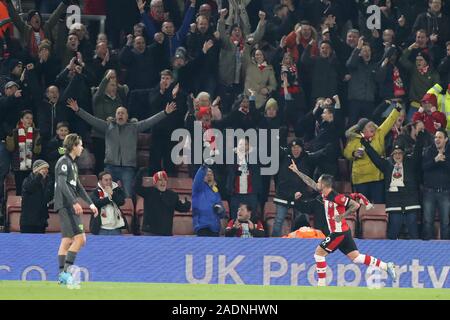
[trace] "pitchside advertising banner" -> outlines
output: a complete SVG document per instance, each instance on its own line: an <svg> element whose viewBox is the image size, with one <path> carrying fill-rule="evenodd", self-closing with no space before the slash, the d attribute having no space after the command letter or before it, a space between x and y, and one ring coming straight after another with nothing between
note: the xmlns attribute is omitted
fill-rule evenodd
<svg viewBox="0 0 450 320"><path fill-rule="evenodd" d="M316 284L315 265L312 254L320 240L292 239L269 239L211 238L181 237L116 237L88 236L87 245L78 256L76 263L81 270L81 281L178 283L231 284L311 286ZM449 272L450 268L450 241L414 241L356 240L360 251L380 258L386 261L395 261L400 281L396 285L384 272L351 263L343 254L337 252L327 257L329 285L348 286L437 288L450 288ZM57 234L43 235L0 234L0 280L43 280L56 281L58 269L57 262L57 254L60 238Z"/></svg>

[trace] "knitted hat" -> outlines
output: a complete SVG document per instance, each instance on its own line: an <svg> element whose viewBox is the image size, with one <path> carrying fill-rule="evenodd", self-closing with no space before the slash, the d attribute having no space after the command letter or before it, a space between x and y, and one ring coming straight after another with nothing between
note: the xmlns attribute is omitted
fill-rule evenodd
<svg viewBox="0 0 450 320"><path fill-rule="evenodd" d="M8 61L9 72L10 72L17 66L21 64L22 65L23 65L22 61L21 61L17 59L12 59Z"/></svg>
<svg viewBox="0 0 450 320"><path fill-rule="evenodd" d="M27 18L27 22L30 22L33 16L38 15L41 19L42 22L42 18L41 15L38 10L33 9L29 11L28 10Z"/></svg>
<svg viewBox="0 0 450 320"><path fill-rule="evenodd" d="M363 131L365 126L370 122L370 120L366 118L361 118L358 122L357 124L358 128L358 130L362 132Z"/></svg>
<svg viewBox="0 0 450 320"><path fill-rule="evenodd" d="M436 108L437 108L437 99L435 95L428 93L426 94L425 94L421 101L422 102L429 103Z"/></svg>
<svg viewBox="0 0 450 320"><path fill-rule="evenodd" d="M421 57L426 61L429 66L430 62L430 57L427 53L423 52L419 52L416 57L417 59L417 57Z"/></svg>
<svg viewBox="0 0 450 320"><path fill-rule="evenodd" d="M292 147L297 145L301 147L303 150L304 148L304 144L302 139L296 138L294 139L289 143L289 147L292 148Z"/></svg>
<svg viewBox="0 0 450 320"><path fill-rule="evenodd" d="M403 146L399 145L395 145L392 150L391 155L395 152L393 151L399 150L403 152L404 153L405 151Z"/></svg>
<svg viewBox="0 0 450 320"><path fill-rule="evenodd" d="M16 82L12 81L10 81L6 83L4 89L7 89L12 87L15 86L18 88L19 88L19 86Z"/></svg>
<svg viewBox="0 0 450 320"><path fill-rule="evenodd" d="M265 111L267 111L268 108L275 108L275 110L278 110L278 105L277 101L273 98L270 98L266 103L265 107Z"/></svg>
<svg viewBox="0 0 450 320"><path fill-rule="evenodd" d="M156 172L153 176L153 183L156 184L159 180L164 179L167 181L168 179L167 173L164 171L158 171L160 172Z"/></svg>
<svg viewBox="0 0 450 320"><path fill-rule="evenodd" d="M33 173L37 173L40 170L44 168L49 168L49 164L46 161L42 160L39 159L34 162L32 168Z"/></svg>

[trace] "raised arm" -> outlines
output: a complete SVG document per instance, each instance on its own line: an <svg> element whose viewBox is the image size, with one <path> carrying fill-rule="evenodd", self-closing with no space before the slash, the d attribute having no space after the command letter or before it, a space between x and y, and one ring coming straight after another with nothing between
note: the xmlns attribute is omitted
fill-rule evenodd
<svg viewBox="0 0 450 320"><path fill-rule="evenodd" d="M14 6L11 1L6 1L8 12L14 24L17 28L19 32L19 33L23 35L29 27L22 19L18 14Z"/></svg>
<svg viewBox="0 0 450 320"><path fill-rule="evenodd" d="M381 158L381 156L374 150L370 144L366 139L362 138L361 140L361 144L365 147L365 150L367 154L370 159L378 169L382 172L384 172L389 163L386 159Z"/></svg>
<svg viewBox="0 0 450 320"><path fill-rule="evenodd" d="M176 104L173 102L167 104L165 110L158 113L147 119L140 121L136 124L138 128L138 132L143 132L149 129L156 124L165 118L176 109Z"/></svg>
<svg viewBox="0 0 450 320"><path fill-rule="evenodd" d="M45 27L50 33L57 24L59 19L63 13L67 10L68 7L69 6L64 3L66 1L62 1L48 19L46 25L45 23Z"/></svg>
<svg viewBox="0 0 450 320"><path fill-rule="evenodd" d="M137 6L139 10L141 17L141 21L145 26L145 30L150 40L154 38L154 36L157 31L147 12L145 12L145 4L146 2L142 0L136 0Z"/></svg>
<svg viewBox="0 0 450 320"><path fill-rule="evenodd" d="M180 28L176 33L178 40L183 41L186 37L187 33L189 32L190 24L194 16L195 12L195 4L196 0L191 0L191 4L186 12L184 17L183 22Z"/></svg>
<svg viewBox="0 0 450 320"><path fill-rule="evenodd" d="M394 109L391 112L384 122L383 122L379 128L381 134L383 138L389 133L393 126L396 121L400 115L401 106L398 104L396 104Z"/></svg>
<svg viewBox="0 0 450 320"><path fill-rule="evenodd" d="M68 107L72 109L75 113L76 114L90 125L97 130L105 134L108 126L108 123L105 121L101 119L95 117L90 114L78 106L77 102L76 101L72 99L68 99L67 104L68 102Z"/></svg>
<svg viewBox="0 0 450 320"><path fill-rule="evenodd" d="M194 178L193 185L193 192L201 192L204 185L205 184L204 179L206 175L207 170L207 166L206 165L202 165L198 170Z"/></svg>
<svg viewBox="0 0 450 320"><path fill-rule="evenodd" d="M292 160L291 159L292 163L289 167L289 169L298 175L303 182L314 190L317 191L319 191L318 187L315 181L305 174L298 170L298 169L294 161Z"/></svg>
<svg viewBox="0 0 450 320"><path fill-rule="evenodd" d="M253 38L254 38L253 44L256 44L261 41L264 35L266 26L266 22L265 17L266 19L266 15L264 12L260 11L259 12L259 22L255 31L253 34Z"/></svg>

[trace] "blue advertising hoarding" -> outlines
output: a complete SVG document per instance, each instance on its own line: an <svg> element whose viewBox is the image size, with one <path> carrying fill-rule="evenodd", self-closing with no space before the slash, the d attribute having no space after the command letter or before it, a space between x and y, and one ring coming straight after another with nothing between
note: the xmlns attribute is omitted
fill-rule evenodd
<svg viewBox="0 0 450 320"><path fill-rule="evenodd" d="M77 257L76 265L81 269L81 281L178 283L239 284L264 285L298 285L307 286L316 284L315 266L313 253L320 240L266 238L260 239L175 237L138 237L128 236L118 237L88 236L86 246ZM366 286L375 284L382 287L450 288L449 272L450 268L450 241L422 241L356 240L360 252L369 254L386 261L393 261L397 266L400 281L393 284L385 272L379 272L375 269L353 264L348 258L338 251L327 257L329 284L343 286ZM40 235L10 234L0 234L0 280L43 280L56 281L58 271L57 254L61 235L54 234Z"/></svg>

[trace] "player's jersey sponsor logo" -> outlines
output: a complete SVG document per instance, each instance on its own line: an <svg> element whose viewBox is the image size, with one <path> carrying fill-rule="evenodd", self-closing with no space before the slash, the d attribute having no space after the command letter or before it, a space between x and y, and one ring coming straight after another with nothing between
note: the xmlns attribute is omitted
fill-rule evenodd
<svg viewBox="0 0 450 320"><path fill-rule="evenodd" d="M64 163L61 167L61 169L63 172L67 172L67 165L65 164Z"/></svg>

